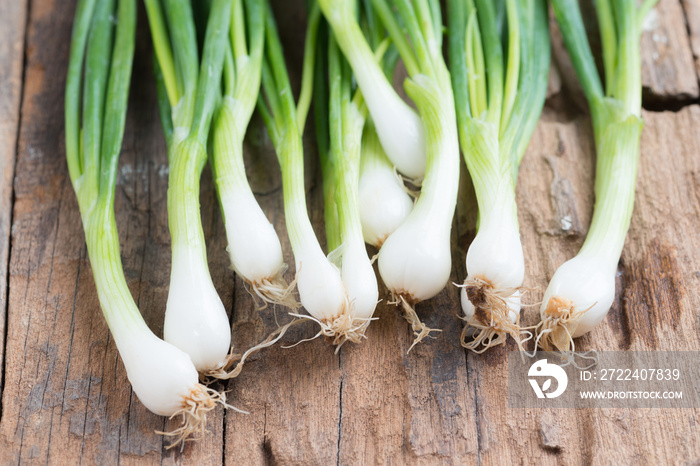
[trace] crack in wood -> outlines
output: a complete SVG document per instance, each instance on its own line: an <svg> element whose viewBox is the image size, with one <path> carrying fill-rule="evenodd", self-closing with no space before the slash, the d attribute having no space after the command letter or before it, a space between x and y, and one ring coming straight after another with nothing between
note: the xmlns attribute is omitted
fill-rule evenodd
<svg viewBox="0 0 700 466"><path fill-rule="evenodd" d="M265 402L263 412L263 443L262 441L263 458L266 465L273 466L275 463L275 461L270 440L268 436L267 427L267 404Z"/></svg>
<svg viewBox="0 0 700 466"><path fill-rule="evenodd" d="M477 464L481 466L482 462L482 430L480 414L479 389L478 374L477 376L474 368L470 368L469 359L475 356L468 350L464 348L467 375L469 379L473 381L473 397L474 401L473 414L476 427L477 459Z"/></svg>
<svg viewBox="0 0 700 466"><path fill-rule="evenodd" d="M341 374L339 386L338 405L338 415L337 438L336 466L340 466L341 462L341 442L342 434L343 412L343 390L344 376L342 360L341 356L342 352L342 347L338 353L338 364Z"/></svg>
<svg viewBox="0 0 700 466"><path fill-rule="evenodd" d="M228 412L228 410L224 409L222 419L222 437L221 460L221 465L224 466L226 463L227 441L226 437L227 431L227 424L226 420ZM226 388L230 385L230 380L225 382Z"/></svg>
<svg viewBox="0 0 700 466"><path fill-rule="evenodd" d="M657 113L662 112L668 112L677 113L685 109L690 106L699 105L700 103L700 98L696 98L684 96L669 98L659 98L655 96L643 96L642 103L642 108L648 111Z"/></svg>
<svg viewBox="0 0 700 466"><path fill-rule="evenodd" d="M632 333L630 321L630 315L632 311L629 307L629 301L626 297L627 293L627 284L624 263L620 263L616 276L615 293L615 301L611 310L612 318L617 314L617 323L616 330L619 329L620 339L619 349L624 350L629 350L632 343Z"/></svg>
<svg viewBox="0 0 700 466"><path fill-rule="evenodd" d="M0 199L0 203L5 204L7 201L7 217L3 219L0 214L0 233L6 233L7 243L3 245L5 238L0 237L0 268L0 276L4 278L0 284L0 301L3 305L1 310L2 314L0 334L2 339L2 353L0 353L0 421L3 417L4 409L4 393L8 342L9 320L9 295L10 275L9 270L12 247L12 227L14 220L14 205L15 201L14 182L17 156L19 152L20 136L20 130L22 126L22 116L21 109L23 104L25 87L25 75L27 67L27 56L26 52L31 8L31 0L26 0L24 23L22 24L21 45L19 53L21 64L19 72L20 78L15 100L17 105L8 111L15 115L14 144L12 144L12 153L4 163L9 163L10 169L7 173L4 173L5 181L9 181L9 187L0 185L0 195L4 189L8 190L8 200ZM4 27L4 32L11 35L14 30L12 27ZM21 3L17 1L15 5L17 13L23 9ZM8 100L12 100L13 93L4 91L4 95L8 96ZM11 13L5 17L11 22L15 19ZM8 39L7 44L13 43ZM10 65L5 69L12 69ZM4 66L9 64L3 62ZM3 119L7 117L4 113Z"/></svg>

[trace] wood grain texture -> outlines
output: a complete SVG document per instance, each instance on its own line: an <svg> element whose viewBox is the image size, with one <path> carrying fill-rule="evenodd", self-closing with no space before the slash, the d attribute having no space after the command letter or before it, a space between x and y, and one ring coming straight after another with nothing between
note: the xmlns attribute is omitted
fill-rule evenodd
<svg viewBox="0 0 700 466"><path fill-rule="evenodd" d="M8 265L10 249L10 233L13 192L13 181L16 156L17 139L20 117L20 104L22 89L22 78L27 1L18 1L0 3L0 81L2 88L0 95L0 362L4 361L6 321L8 305L7 301L8 279ZM4 365L0 365L0 391L3 389Z"/></svg>
<svg viewBox="0 0 700 466"><path fill-rule="evenodd" d="M645 127L642 138L636 202L632 223L618 271L616 300L606 320L591 333L576 341L581 349L632 350L698 350L698 338L677 336L692 335L699 330L698 313L698 292L688 293L687 287L700 285L700 261L695 253L700 247L698 235L686 235L687 222L697 222L698 166L697 152L700 138L684 129L700 124L700 107L690 106L679 112L644 113ZM504 407L488 415L498 445L506 445L506 451L520 450L514 457L536 457L544 453L565 464L661 464L677 464L697 460L700 455L700 435L695 426L700 420L698 410L507 410L501 397L495 397L494 405ZM526 257L527 278L524 286L536 289L529 299L537 303L558 265L575 255L583 241L592 214L594 163L590 120L583 115L568 121L543 121L539 124L520 172L518 193L520 222ZM525 323L537 322L537 310L524 310ZM519 432L526 436L521 446L514 444ZM498 370L506 377L508 368L501 363ZM504 386L490 388L486 394L508 388ZM561 221L566 215L570 217L571 228L562 228L570 223ZM512 430L502 431L502 424L513 426ZM662 432L663 438L655 439Z"/></svg>
<svg viewBox="0 0 700 466"><path fill-rule="evenodd" d="M206 441L186 450L184 456L163 450L168 441L154 432L174 425L146 410L134 396L100 310L87 256L77 203L68 178L63 145L63 92L74 4L67 9L63 2L35 1L31 5L22 114L24 118L18 147L12 241L14 254L10 258L8 337L2 423L0 427L0 464L36 462L74 464L79 461L88 464L129 463L133 460L171 463L186 459L201 463L221 458L223 409L214 413ZM169 240L166 215L167 157L159 126L151 75L151 61L146 30L141 28L139 42L147 45L139 50L118 179L116 207L126 278L147 322L160 335L167 292L169 261ZM219 215L210 181L203 192L203 222L212 246L221 246L220 239L213 238L212 227ZM232 281L225 260L213 256L210 264L222 296L230 309Z"/></svg>
<svg viewBox="0 0 700 466"><path fill-rule="evenodd" d="M365 464L694 464L700 461L700 410L531 410L507 408L507 354L513 343L480 356L465 352L458 343L461 327L458 289L450 285L434 299L417 307L426 324L442 328L443 333L406 353L413 337L394 307L382 302L361 346L348 343L337 353L321 338L290 348L276 347L253 358L239 378L221 385L234 406L249 411L249 415L218 409L210 417L205 440L187 445L183 452L166 450L167 441L153 432L175 425L147 411L133 394L99 308L78 211L65 166L63 142L63 90L74 1L32 0L29 12L18 6L14 14L29 16L21 114L13 191L0 198L0 208L13 200L11 243L0 237L0 246L10 247L7 333L0 441L0 464L275 464L288 465ZM689 105L676 112L645 112L635 211L618 272L616 301L605 322L576 343L582 348L638 350L700 350L700 234L700 105ZM519 217L526 259L528 303L537 303L557 266L576 253L587 233L593 206L594 148L585 105L571 106L572 93L566 72L558 71L549 92L550 100L524 159L518 182ZM155 104L149 38L141 13L137 53L117 189L116 207L126 279L148 324L160 336L167 295L170 253L166 206L167 158ZM225 236L209 169L202 178L202 216L212 277L232 320L234 347L247 348L276 327L273 309L257 310L242 281L229 270ZM246 140L246 166L256 198L281 236L286 262L294 263L284 225L280 174L274 151L259 118L255 116ZM475 233L477 207L468 176L463 172L458 209L453 230L453 282L465 279L464 255ZM273 1L294 83L298 85L304 17L300 2ZM308 204L316 231L322 239L322 193L312 124L305 137ZM689 93L676 81L683 58L668 56L656 74L645 71L645 83L669 100L684 101ZM307 324L293 329L284 339L285 346L314 335L316 328ZM537 322L537 308L524 308L524 322ZM12 175L3 170L0 187L9 190ZM666 54L687 53L688 35L685 47L669 47ZM15 164L15 143L4 158Z"/></svg>
<svg viewBox="0 0 700 466"><path fill-rule="evenodd" d="M691 47L687 30L686 16L680 0L660 0L643 25L646 32L641 39L642 63L642 81L644 94L647 100L655 101L674 100L686 100L698 97L698 75L695 69Z"/></svg>
<svg viewBox="0 0 700 466"><path fill-rule="evenodd" d="M682 3L684 10L687 23L687 26L690 37L690 43L698 75L700 78L700 3L696 0L683 0Z"/></svg>

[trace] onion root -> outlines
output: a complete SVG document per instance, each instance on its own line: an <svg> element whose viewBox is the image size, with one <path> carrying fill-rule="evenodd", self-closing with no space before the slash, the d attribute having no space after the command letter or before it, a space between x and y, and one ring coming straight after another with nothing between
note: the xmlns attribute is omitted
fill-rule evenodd
<svg viewBox="0 0 700 466"><path fill-rule="evenodd" d="M290 327L299 323L301 319L295 319L290 322L278 328L274 331L261 343L249 349L242 355L233 353L233 348L227 357L225 362L218 368L201 374L205 378L212 378L222 380L232 379L238 376L241 372L247 358L263 349L271 346L278 342L284 335Z"/></svg>
<svg viewBox="0 0 700 466"><path fill-rule="evenodd" d="M283 276L283 271L280 271L276 276L249 283L250 289L246 288L256 302L256 309L259 310L265 309L268 305L279 305L287 307L293 310L297 309L302 306L297 300L294 294L294 290L297 282L296 278L288 285ZM261 299L262 303L258 303L257 298Z"/></svg>
<svg viewBox="0 0 700 466"><path fill-rule="evenodd" d="M178 416L182 416L182 421L179 427L169 432L156 431L156 433L169 437L173 437L174 441L165 448L170 449L179 445L183 448L186 441L200 440L203 436L206 428L206 418L208 413L216 408L218 404L239 412L245 412L231 406L226 403L226 397L225 393L214 390L201 384L196 384L187 397L184 398L182 408L169 417L172 419Z"/></svg>
<svg viewBox="0 0 700 466"><path fill-rule="evenodd" d="M314 337L300 341L299 343L312 340L321 336L325 336L330 343L336 346L336 354L345 342L350 341L354 343L359 343L366 338L365 332L370 322L377 318L366 318L353 316L344 311L341 315L329 322L320 320L308 315L294 314L289 314L301 320L311 320L319 325L321 329Z"/></svg>
<svg viewBox="0 0 700 466"><path fill-rule="evenodd" d="M525 351L523 345L527 341L532 338L532 334L526 329L519 326L520 314L509 307L506 299L522 289L518 288L497 289L488 281L477 277L467 279L461 287L464 287L468 297L475 310L473 316L469 318L462 318L467 322L461 334L461 346L478 354L484 353L488 348L505 344L509 335L515 340L520 351ZM472 340L467 343L467 335L472 328L478 331ZM515 323L510 316L510 312L516 312Z"/></svg>
<svg viewBox="0 0 700 466"><path fill-rule="evenodd" d="M542 319L536 328L536 346L538 345L545 351L558 351L564 353L575 353L575 345L573 341L573 335L582 317L588 309L584 310L576 310L574 304L571 300L562 297L554 296L548 301L547 306L542 315Z"/></svg>
<svg viewBox="0 0 700 466"><path fill-rule="evenodd" d="M431 332L441 332L441 329L434 329L427 326L421 321L416 312L413 304L413 300L404 296L403 294L394 294L394 299L389 304L401 305L401 307L404 319L411 325L414 335L414 340L407 352L408 353L412 350L414 346L430 335Z"/></svg>

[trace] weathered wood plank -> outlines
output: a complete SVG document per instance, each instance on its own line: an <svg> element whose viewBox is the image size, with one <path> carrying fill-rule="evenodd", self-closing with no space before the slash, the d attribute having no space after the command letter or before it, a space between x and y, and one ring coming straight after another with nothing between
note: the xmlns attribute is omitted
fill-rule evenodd
<svg viewBox="0 0 700 466"><path fill-rule="evenodd" d="M394 308L382 302L364 343L345 345L338 354L322 339L289 348L276 347L251 361L239 378L219 386L231 390L228 401L251 414L215 411L205 440L187 446L183 453L162 449L166 442L152 431L173 425L147 411L134 397L99 309L77 207L67 176L62 143L62 99L73 6L50 0L33 0L30 11L22 118L19 137L9 278L7 361L0 438L0 462L100 463L287 464L476 464L533 463L556 464L665 464L700 460L700 410L516 410L507 408L507 346L482 355L466 354L457 343L461 328L458 290L452 286L417 310L429 325L444 328L443 333L406 354L412 336ZM618 298L605 322L577 343L583 348L699 350L700 267L698 230L700 226L700 135L689 129L700 126L700 106L690 106L677 113L645 113L637 202L631 229L619 269ZM592 209L594 160L590 124L577 108L566 108L566 113L548 109L535 134L519 177L518 197L527 271L526 286L534 289L524 302L536 303L557 266L577 252L588 229ZM118 186L116 209L127 281L149 325L160 335L167 295L170 253L166 206L167 158L155 107L147 33L142 22ZM231 310L236 348L249 347L275 328L273 310L257 311L242 282L229 270L226 243L209 171L202 180L202 212L212 276L226 307ZM287 262L294 263L285 229L278 163L260 120L255 118L246 143L247 169L258 200L281 236ZM465 175L453 235L453 282L464 279L464 253L475 232L476 206ZM294 81L300 73L303 16L300 3L274 2ZM313 127L305 137L308 203L319 238L323 238L320 173L314 148ZM679 59L674 57L665 65L675 70L644 78L668 100L688 98L675 80ZM309 323L291 331L284 341L289 344L316 333ZM537 321L537 308L525 308L525 324Z"/></svg>
<svg viewBox="0 0 700 466"><path fill-rule="evenodd" d="M700 3L694 0L682 0L682 4L684 9L690 40L690 44L693 54L697 74L700 79Z"/></svg>
<svg viewBox="0 0 700 466"><path fill-rule="evenodd" d="M13 181L16 155L17 136L20 117L20 103L22 87L22 77L27 1L15 1L13 2L3 2L0 6L0 82L3 86L0 96L0 394L3 388L4 372L5 331L7 320L7 309L8 265L10 246L10 226L11 222Z"/></svg>
<svg viewBox="0 0 700 466"><path fill-rule="evenodd" d="M643 115L646 124L642 139L635 211L619 270L620 296L606 325L592 337L591 347L615 348L635 350L699 350L700 342L695 336L700 329L698 281L700 236L686 233L698 228L698 199L700 188L698 181L700 140L696 132L686 131L700 124L700 106L690 106L677 113L647 113ZM694 426L700 419L700 410L598 410L590 413L592 438L589 453L594 462L600 462L691 463L700 459L700 434Z"/></svg>
<svg viewBox="0 0 700 466"><path fill-rule="evenodd" d="M135 398L99 307L75 197L68 178L63 147L63 92L74 4L41 0L32 2L29 21L27 63L15 187L13 247L10 263L7 382L3 397L4 411L0 431L0 462L86 463L91 464L147 462L214 464L221 463L223 408L217 409L210 417L208 436L183 453L164 451L168 441L154 431L173 428L175 424L151 413ZM127 125L119 171L116 206L126 278L145 317L156 333L161 335L169 272L169 240L166 211L167 157L156 108L147 30L142 20L138 40L141 45L137 53ZM222 248L222 227L210 177L202 192L205 233L212 246ZM232 307L233 278L226 272L228 259L214 253L209 259L216 284L228 308Z"/></svg>
<svg viewBox="0 0 700 466"><path fill-rule="evenodd" d="M685 100L698 97L698 75L693 64L693 56L687 32L686 19L680 0L660 0L644 24L645 33L642 37L641 43L642 61L642 81L645 98L659 101L674 100Z"/></svg>
<svg viewBox="0 0 700 466"><path fill-rule="evenodd" d="M691 48L691 40L688 35L686 21L690 27L697 22L697 18L685 14L680 0L660 0L643 22L640 46L641 55L643 99L645 108L663 109L665 105L676 105L697 98L700 94L698 86L698 74L693 61L698 53L697 48ZM585 108L585 101L579 91L580 87L565 48L553 14L550 17L550 28L553 39L553 66L561 77L564 87L577 92L570 94L581 108ZM600 40L593 0L580 2L592 49L602 67ZM686 6L686 12L693 10L694 6ZM556 81L552 81L549 87L556 86Z"/></svg>
<svg viewBox="0 0 700 466"><path fill-rule="evenodd" d="M698 338L686 337L698 333L697 311L700 261L694 253L700 246L697 234L690 238L685 233L697 229L698 161L696 156L700 139L684 129L698 124L700 108L694 105L678 113L645 113L646 127L643 137L636 208L620 267L616 302L607 319L590 334L577 340L580 349L665 350L698 350ZM470 357L480 374L488 374L488 384L478 387L485 411L479 425L485 430L480 437L484 463L500 464L505 459L530 458L539 462L572 464L587 463L631 464L632 460L643 458L643 463L680 463L700 457L700 437L692 427L700 415L699 410L508 410L503 394L507 391L505 353L500 350L483 357ZM536 290L530 297L530 303L539 300L556 267L576 253L585 237L592 211L594 162L590 124L586 117L578 117L572 121L541 121L522 165L518 186L519 216L526 257L526 286ZM524 311L525 324L537 323L538 307Z"/></svg>

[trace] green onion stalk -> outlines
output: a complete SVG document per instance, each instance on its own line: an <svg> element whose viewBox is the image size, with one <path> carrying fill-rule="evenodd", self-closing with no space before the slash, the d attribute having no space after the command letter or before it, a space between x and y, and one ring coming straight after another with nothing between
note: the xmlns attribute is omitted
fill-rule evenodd
<svg viewBox="0 0 700 466"><path fill-rule="evenodd" d="M643 123L641 117L641 62L639 45L643 20L657 0L646 0L638 7L636 0L596 0L595 5L602 46L602 53L605 87L601 82L587 37L578 3L574 0L552 0L554 11L567 48L590 108L597 156L595 182L595 208L587 236L579 253L557 269L548 286L540 309L541 321L538 327L537 344L544 349L571 354L575 349L573 339L590 331L607 315L615 296L615 275L632 215L639 154L639 145Z"/></svg>
<svg viewBox="0 0 700 466"><path fill-rule="evenodd" d="M367 113L358 91L353 98L353 78L351 70L342 55L333 34L319 34L314 99L318 141L323 173L324 208L327 242L331 257L339 268L348 299L347 320L336 334L335 341L339 346L347 339L358 344L364 336L378 302L378 285L371 261L366 251L360 214L359 191L362 135Z"/></svg>
<svg viewBox="0 0 700 466"><path fill-rule="evenodd" d="M321 333L338 345L343 342L354 321L349 314L350 305L339 269L323 252L309 219L306 203L304 177L304 153L302 141L302 134L310 104L310 95L306 90L313 84L315 48L309 47L305 55L302 88L299 105L295 104L283 53L274 18L268 3L265 29L266 37L262 73L262 92L258 99L257 107L264 121L276 151L282 174L285 219L288 234L295 258L297 287L301 304L311 316L292 315L301 318L311 318L321 325ZM309 36L318 25L318 20L310 22ZM313 7L309 18L318 17L319 13L313 13ZM315 45L315 40L307 40L307 44Z"/></svg>
<svg viewBox="0 0 700 466"><path fill-rule="evenodd" d="M295 309L298 305L293 294L293 287L288 285L282 276L287 267L283 261L281 244L273 226L268 220L257 202L247 180L243 157L243 139L255 106L260 86L265 34L265 3L261 0L233 0L230 35L224 59L224 74L223 97L212 126L212 145L211 158L217 191L223 215L228 243L227 249L233 269L250 287L253 296L262 299L262 307L268 304L279 304Z"/></svg>
<svg viewBox="0 0 700 466"><path fill-rule="evenodd" d="M65 123L66 155L71 182L77 197L86 239L88 253L102 311L127 372L128 378L137 397L150 411L163 416L183 416L182 426L166 434L176 438L172 446L182 443L191 433L204 433L207 413L219 403L226 404L224 396L198 383L198 373L189 355L175 346L156 337L146 324L128 288L121 262L114 204L117 169L124 129L135 42L136 0L79 0L75 14L65 97Z"/></svg>
<svg viewBox="0 0 700 466"><path fill-rule="evenodd" d="M426 165L426 138L424 125L414 110L404 102L392 86L391 81L376 59L357 19L357 0L319 0L319 4L334 33L339 46L352 68L373 121L374 126L386 154L398 171L418 185L425 175ZM418 72L419 68L415 60L405 61L410 73ZM403 39L399 44L406 49L404 53L411 53L408 48L407 41ZM397 29L394 33L401 34Z"/></svg>
<svg viewBox="0 0 700 466"><path fill-rule="evenodd" d="M519 325L521 289L524 278L524 259L518 224L515 190L518 169L544 104L550 60L547 8L546 0L508 0L495 4L490 0L449 0L450 34L449 51L462 150L475 190L479 210L478 231L466 255L467 276L462 286L461 301L466 323L461 340L464 347L479 353L506 342L509 334L522 350L523 333ZM504 17L503 35L499 32L498 17Z"/></svg>
<svg viewBox="0 0 700 466"><path fill-rule="evenodd" d="M170 287L164 323L164 339L189 354L197 369L203 373L215 372L230 363L228 355L231 342L231 332L227 314L213 284L208 267L204 235L201 222L199 200L200 176L207 159L207 145L210 127L220 89L223 64L228 45L232 6L231 0L214 0L211 5L200 62L192 5L186 0L145 0L154 47L161 92L168 99L160 99L161 115L168 148L169 169L168 200L168 215L172 252Z"/></svg>
<svg viewBox="0 0 700 466"><path fill-rule="evenodd" d="M390 235L401 225L411 212L414 204L412 194L406 187L402 178L384 150L375 125L371 117L367 117L362 135L358 198L361 224L365 242L379 249ZM392 44L369 2L365 1L362 5L359 23L371 48L374 52L375 59L382 67L387 79L391 80L399 57L397 48ZM356 98L362 97L361 91L356 91ZM362 108L367 110L367 105L363 103Z"/></svg>
<svg viewBox="0 0 700 466"><path fill-rule="evenodd" d="M450 233L456 202L459 178L459 148L454 101L450 76L442 55L442 21L439 0L372 0L371 4L406 66L410 77L404 84L407 93L418 109L425 138L425 170L420 196L408 217L383 243L378 256L379 271L393 298L393 302L401 306L404 316L411 325L415 336L414 345L433 331L421 322L415 311L415 305L438 294L448 282L451 270ZM361 61L355 55L363 50L370 50L365 37L358 33L357 21L349 13L355 2L343 0L326 6L321 2L326 17L355 75L381 140L380 121L390 116L374 114L370 104L373 82L364 82L360 77L370 66L365 52ZM403 125L401 120L392 120L393 125ZM382 143L387 154L391 158L389 149ZM384 80L384 71L378 68Z"/></svg>

